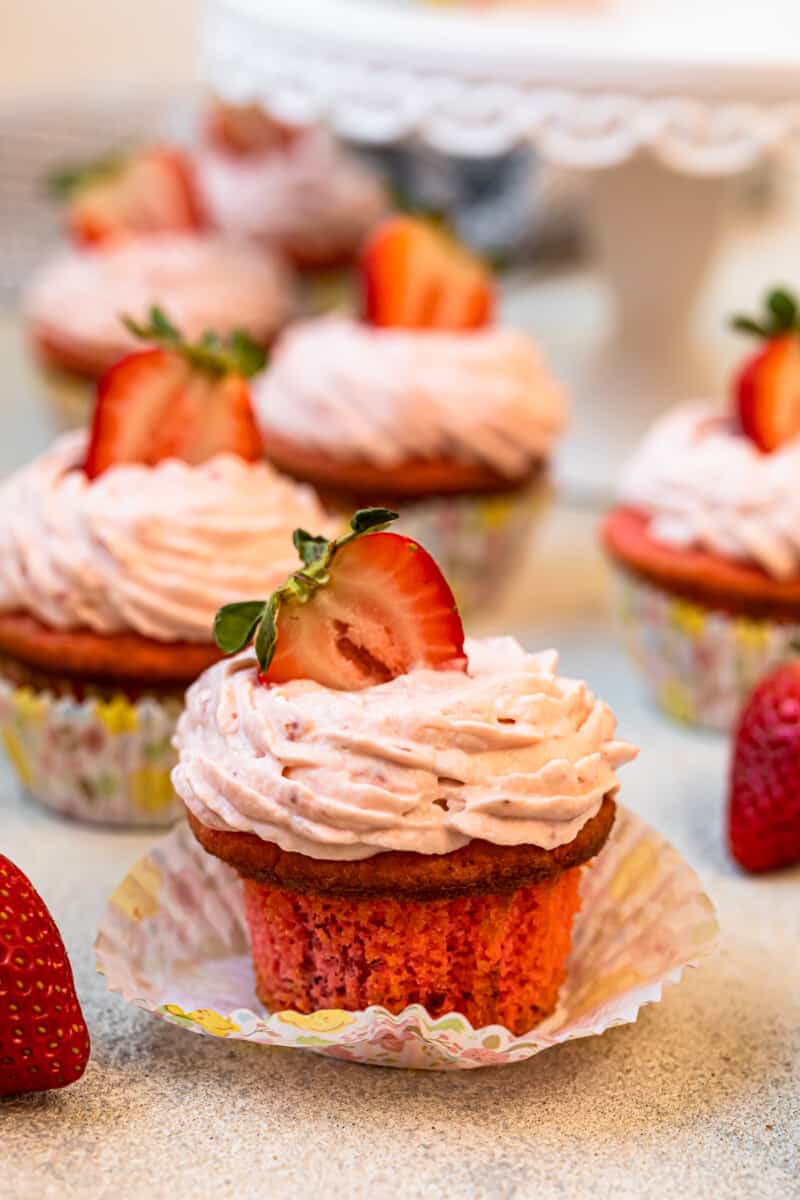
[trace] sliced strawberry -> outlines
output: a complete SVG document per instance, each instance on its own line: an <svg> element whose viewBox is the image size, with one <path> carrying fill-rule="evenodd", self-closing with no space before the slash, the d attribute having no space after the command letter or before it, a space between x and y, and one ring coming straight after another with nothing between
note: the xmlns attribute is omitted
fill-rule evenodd
<svg viewBox="0 0 800 1200"><path fill-rule="evenodd" d="M110 160L69 176L67 223L70 236L79 244L105 243L129 236L201 228L203 220L189 159L177 148L157 146L117 160Z"/></svg>
<svg viewBox="0 0 800 1200"><path fill-rule="evenodd" d="M227 345L209 333L198 345L188 345L158 309L152 309L150 325L143 327L129 321L129 328L148 341L164 342L163 346L130 354L114 365L100 378L84 470L91 479L117 463L136 462L151 465L171 456L195 465L226 451L256 461L263 453L246 376L263 365L264 353L241 332L234 334Z"/></svg>
<svg viewBox="0 0 800 1200"><path fill-rule="evenodd" d="M240 651L254 635L260 680L267 685L308 678L335 690L355 690L385 682L418 667L466 669L463 628L452 591L432 557L415 540L382 530L397 514L375 508L355 514L350 534L331 543L296 530L295 541L305 565L268 601L245 602L226 606L218 612L213 635L225 654Z"/></svg>
<svg viewBox="0 0 800 1200"><path fill-rule="evenodd" d="M90 1056L89 1035L75 990L72 972L61 936L45 904L26 876L5 856L0 853L0 1096L62 1088L82 1077Z"/></svg>
<svg viewBox="0 0 800 1200"><path fill-rule="evenodd" d="M743 432L765 452L771 452L800 434L800 337L792 332L769 340L764 348L746 363L736 382L736 397L740 424Z"/></svg>
<svg viewBox="0 0 800 1200"><path fill-rule="evenodd" d="M447 236L423 221L409 217L393 217L382 224L368 240L362 256L365 319L374 326L462 330L485 326L493 319L494 291L490 277L481 262Z"/></svg>

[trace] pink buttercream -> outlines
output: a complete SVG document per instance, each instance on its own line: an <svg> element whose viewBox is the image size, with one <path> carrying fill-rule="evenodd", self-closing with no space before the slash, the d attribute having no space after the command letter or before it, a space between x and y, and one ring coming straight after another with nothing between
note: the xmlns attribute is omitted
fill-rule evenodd
<svg viewBox="0 0 800 1200"><path fill-rule="evenodd" d="M635 747L616 739L614 713L581 682L556 676L556 653L527 654L513 639L468 640L469 673L421 669L361 691L337 692L305 679L266 688L258 682L251 651L210 668L191 686L175 738L180 760L172 775L175 789L193 814L209 828L250 833L316 859L358 860L390 849L431 854L451 852L477 837L501 845L533 844L549 850L572 840L618 785L615 769L635 757Z"/></svg>
<svg viewBox="0 0 800 1200"><path fill-rule="evenodd" d="M729 559L757 564L772 577L783 580L800 576L800 437L770 454L762 453L757 446L737 430L729 417L710 405L687 405L667 414L651 429L622 480L621 501L650 515L649 532L655 540L680 548L698 547Z"/></svg>
<svg viewBox="0 0 800 1200"><path fill-rule="evenodd" d="M307 251L311 256L351 252L387 209L387 194L376 173L353 157L342 152L325 129L312 129L296 137L288 146L253 155L237 156L209 145L197 152L196 174L206 210L214 223L224 231L237 235L261 237L291 251Z"/></svg>
<svg viewBox="0 0 800 1200"><path fill-rule="evenodd" d="M534 460L547 457L565 421L565 402L561 390L550 376L534 343L522 332L493 327L464 333L376 328L337 316L295 324L281 337L268 368L254 383L254 404L266 436L272 431L345 460L357 459L388 467L416 457L441 457L486 464L512 479L524 475Z"/></svg>
<svg viewBox="0 0 800 1200"><path fill-rule="evenodd" d="M110 362L142 344L126 331L119 318L124 312L142 320L152 304L160 304L187 337L194 340L209 328L225 335L237 327L247 329L258 341L267 342L290 315L293 307L291 288L284 268L268 251L248 243L198 236L169 234L137 238L102 250L68 249L44 266L32 280L25 298L26 315L39 335L73 348L75 354Z"/></svg>
<svg viewBox="0 0 800 1200"><path fill-rule="evenodd" d="M297 525L334 534L311 491L284 479L265 464L248 462L230 454L219 455L197 467L172 459L153 466L121 464L90 481L79 467L85 456L86 434L77 432L59 439L50 450L10 477L0 488L0 611L23 610L56 629L86 628L102 634L129 631L164 641L210 642L213 618L220 605L234 600L267 597L298 564L291 533Z"/></svg>

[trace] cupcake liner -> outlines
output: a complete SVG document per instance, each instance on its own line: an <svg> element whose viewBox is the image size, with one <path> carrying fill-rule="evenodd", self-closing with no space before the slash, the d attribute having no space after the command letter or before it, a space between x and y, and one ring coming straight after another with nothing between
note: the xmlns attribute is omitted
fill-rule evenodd
<svg viewBox="0 0 800 1200"><path fill-rule="evenodd" d="M462 612L473 612L497 602L499 592L511 585L515 573L524 562L521 547L533 523L541 518L551 497L550 483L539 480L529 487L506 493L447 496L416 502L400 508L401 518L393 528L421 543L436 560L453 590Z"/></svg>
<svg viewBox="0 0 800 1200"><path fill-rule="evenodd" d="M576 919L567 974L555 1013L525 1036L515 1036L498 1024L476 1029L457 1011L433 1019L421 1005L411 1005L397 1016L376 1005L355 1013L334 1008L305 1015L292 1011L269 1013L256 998L241 884L234 870L204 852L184 824L178 827L135 866L112 896L95 943L97 967L111 990L142 1009L193 1032L275 1046L301 1048L334 1057L381 1066L450 1070L513 1063L567 1040L601 1033L612 1026L635 1021L641 1006L659 1001L665 984L677 982L686 966L693 966L713 949L719 931L713 908L695 873L668 843L632 813L618 807L617 821L606 848L583 874L581 910Z"/></svg>
<svg viewBox="0 0 800 1200"><path fill-rule="evenodd" d="M111 825L138 826L171 826L184 811L171 786L170 772L177 758L171 740L183 704L179 699L146 697L134 702L123 695L81 700L70 696L56 697L50 692L13 684L0 678L0 736L24 790L47 807L68 817Z"/></svg>
<svg viewBox="0 0 800 1200"><path fill-rule="evenodd" d="M790 655L792 644L800 641L800 624L784 623L719 612L678 597L619 571L614 572L616 599L626 645L640 667L660 707L676 720L724 731L730 730L752 689L767 672Z"/></svg>

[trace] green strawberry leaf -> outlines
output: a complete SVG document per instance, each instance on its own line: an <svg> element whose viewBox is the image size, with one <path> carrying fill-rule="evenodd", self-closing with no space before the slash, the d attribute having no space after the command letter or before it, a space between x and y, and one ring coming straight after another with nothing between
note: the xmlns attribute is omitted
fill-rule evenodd
<svg viewBox="0 0 800 1200"><path fill-rule="evenodd" d="M220 650L227 654L239 653L251 640L264 615L267 604L263 600L229 603L219 610L215 617L213 628L214 641Z"/></svg>
<svg viewBox="0 0 800 1200"><path fill-rule="evenodd" d="M213 330L206 330L197 342L189 343L160 307L153 305L149 310L146 322L140 322L126 314L121 319L126 328L138 338L150 344L154 343L181 354L195 368L219 375L237 373L249 378L264 367L266 360L266 351L242 329L235 329L226 340Z"/></svg>

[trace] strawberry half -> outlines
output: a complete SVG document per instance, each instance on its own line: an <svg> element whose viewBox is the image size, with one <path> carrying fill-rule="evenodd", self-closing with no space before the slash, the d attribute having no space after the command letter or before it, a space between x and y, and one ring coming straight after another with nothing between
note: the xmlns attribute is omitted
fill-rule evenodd
<svg viewBox="0 0 800 1200"><path fill-rule="evenodd" d="M217 645L227 654L242 650L254 636L260 679L265 685L306 678L338 690L356 690L390 680L417 667L466 669L463 626L450 588L432 557L413 539L382 530L398 515L384 509L367 509L354 514L349 534L332 542L295 530L295 543L304 565L269 600L230 604L218 612L213 631Z"/></svg>
<svg viewBox="0 0 800 1200"><path fill-rule="evenodd" d="M91 1052L87 1027L75 992L73 976L63 941L45 904L24 873L0 853L0 1096L60 1088L76 1082L84 1073Z"/></svg>
<svg viewBox="0 0 800 1200"><path fill-rule="evenodd" d="M135 235L196 229L203 225L201 209L189 159L180 149L166 146L156 146L127 155L107 157L89 165L59 172L51 178L52 189L67 200L67 227L71 238L78 244L100 244Z"/></svg>
<svg viewBox="0 0 800 1200"><path fill-rule="evenodd" d="M368 239L362 255L363 307L365 320L375 326L460 330L482 327L491 322L494 305L494 291L491 280L483 264L449 237L425 222L411 217L400 216L387 219Z"/></svg>
<svg viewBox="0 0 800 1200"><path fill-rule="evenodd" d="M766 313L761 322L745 317L736 317L733 323L735 328L766 340L767 345L745 362L735 381L735 402L742 432L764 452L772 452L800 434L800 316L797 303L791 294L781 289L768 294L765 304Z"/></svg>
<svg viewBox="0 0 800 1200"><path fill-rule="evenodd" d="M800 661L792 661L778 668L759 684L742 711L735 738L731 771L728 810L728 835L732 856L746 869L753 872L763 872L800 862Z"/></svg>
<svg viewBox="0 0 800 1200"><path fill-rule="evenodd" d="M241 331L234 333L226 344L210 333L195 345L186 343L160 310L153 308L147 327L128 321L128 327L148 342L162 342L161 346L128 355L113 366L100 378L84 470L91 479L117 463L134 462L152 465L170 456L197 465L224 451L251 461L261 457L261 442L252 407L247 377L264 365L264 352Z"/></svg>

